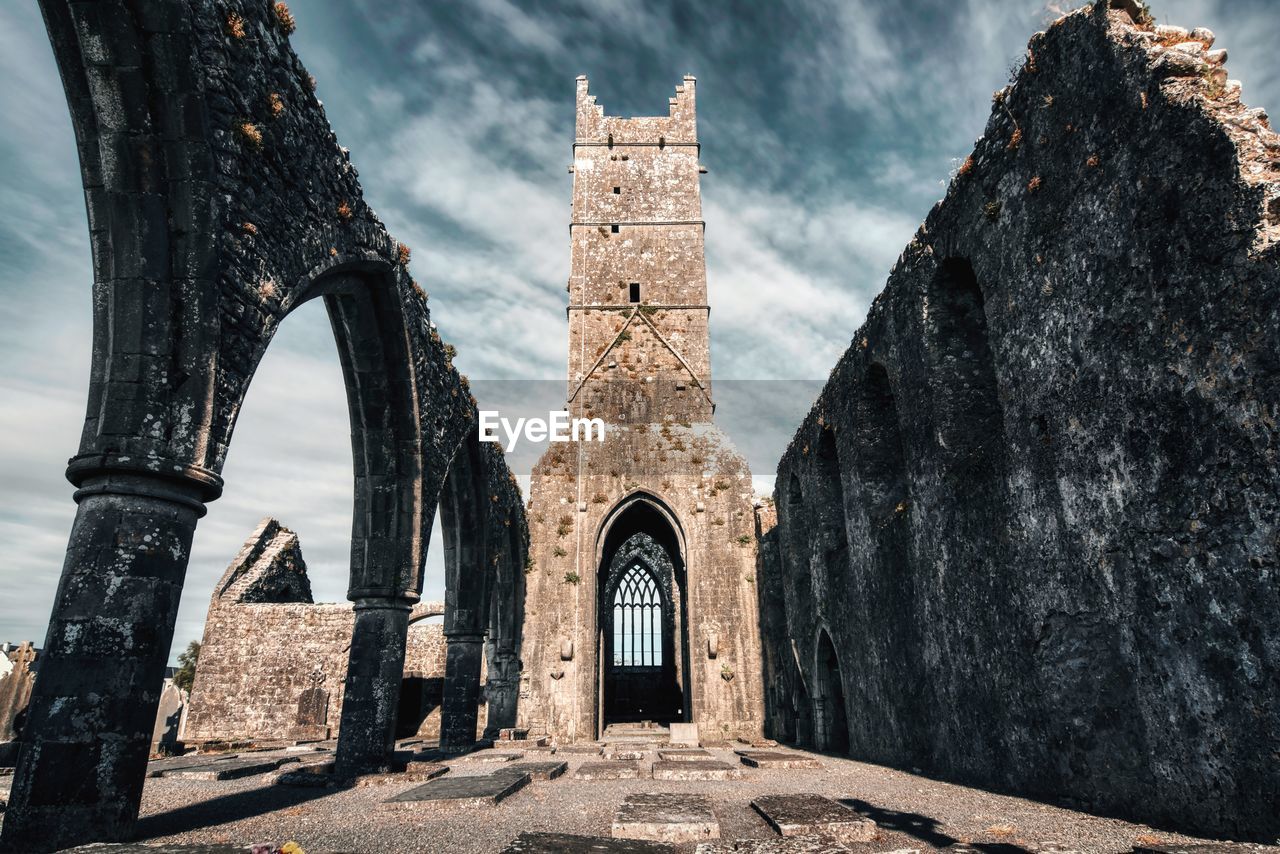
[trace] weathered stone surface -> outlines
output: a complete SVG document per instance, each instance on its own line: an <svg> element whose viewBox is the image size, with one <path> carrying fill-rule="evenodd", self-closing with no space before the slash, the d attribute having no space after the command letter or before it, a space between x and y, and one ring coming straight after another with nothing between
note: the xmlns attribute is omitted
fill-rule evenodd
<svg viewBox="0 0 1280 854"><path fill-rule="evenodd" d="M556 746L556 753L561 754L600 755L603 749L601 744L567 744Z"/></svg>
<svg viewBox="0 0 1280 854"><path fill-rule="evenodd" d="M147 777L160 777L167 771L213 764L219 762L232 760L240 758L239 754L232 753L220 755L200 754L191 754L183 756L155 760L148 763L147 770Z"/></svg>
<svg viewBox="0 0 1280 854"><path fill-rule="evenodd" d="M191 844L169 843L148 844L134 843L96 843L63 850L77 854L245 854L249 850L247 846L220 844Z"/></svg>
<svg viewBox="0 0 1280 854"><path fill-rule="evenodd" d="M704 760L711 759L712 755L709 751L701 749L667 749L658 751L659 759L666 761L685 761Z"/></svg>
<svg viewBox="0 0 1280 854"><path fill-rule="evenodd" d="M742 767L717 760L685 759L678 761L658 761L653 763L652 772L653 779L670 780L727 780L742 778Z"/></svg>
<svg viewBox="0 0 1280 854"><path fill-rule="evenodd" d="M233 759L167 769L160 772L159 777L199 780L229 780L259 774L278 769L282 765L299 761L294 757L240 757Z"/></svg>
<svg viewBox="0 0 1280 854"><path fill-rule="evenodd" d="M553 444L533 469L529 506L533 569L528 575L524 647L528 691L519 711L521 724L565 742L593 738L608 724L621 720L690 721L706 733L760 735L762 718L757 607L753 585L752 486L747 463L713 422L709 321L696 121L696 81L688 76L677 88L668 115L630 118L606 116L582 77L578 80L568 307L568 410L573 417L602 419L607 439ZM635 568L663 593L658 610L661 658L636 669L625 664L610 627L622 580ZM569 595L576 584L591 593ZM676 667L677 649L688 664Z"/></svg>
<svg viewBox="0 0 1280 854"><path fill-rule="evenodd" d="M751 804L779 834L785 837L817 834L848 842L869 841L875 837L876 823L832 799L817 794L796 794L792 795L768 795L755 798Z"/></svg>
<svg viewBox="0 0 1280 854"><path fill-rule="evenodd" d="M307 569L297 535L272 518L264 518L247 539L239 554L231 561L211 596L185 731L187 741L250 739L324 740L335 733L340 719L355 615L350 604L313 603ZM404 672L439 683L445 672L445 643L441 624L415 623L407 634ZM438 734L439 713L433 719L435 733L427 726L424 735ZM426 611L443 612L443 603L427 606Z"/></svg>
<svg viewBox="0 0 1280 854"><path fill-rule="evenodd" d="M699 746L699 732L696 724L673 722L670 726L669 743L673 746L682 745L695 747Z"/></svg>
<svg viewBox="0 0 1280 854"><path fill-rule="evenodd" d="M573 775L575 779L592 780L631 779L648 778L652 774L649 764L632 761L604 761L602 762L586 762L575 769Z"/></svg>
<svg viewBox="0 0 1280 854"><path fill-rule="evenodd" d="M564 761L547 761L545 762L521 762L510 766L511 770L530 774L533 781L544 781L556 779L565 773L568 767L568 763Z"/></svg>
<svg viewBox="0 0 1280 854"><path fill-rule="evenodd" d="M549 833L522 833L507 847L503 850L502 854L675 854L677 849L669 843L601 837L594 837Z"/></svg>
<svg viewBox="0 0 1280 854"><path fill-rule="evenodd" d="M514 761L520 759L524 756L524 752L513 752L491 751L487 750L468 755L462 760L471 763L505 763Z"/></svg>
<svg viewBox="0 0 1280 854"><path fill-rule="evenodd" d="M1280 536L1279 367L1274 351L1280 318L1280 176L1272 166L1280 139L1213 74L1196 64L1189 79L1168 77L1161 57L1175 53L1113 3L1096 3L1061 19L1029 42L1028 63L997 97L983 136L902 256L778 466L776 528L763 508L759 590L771 736L1003 791L1069 799L1089 809L1206 834L1271 841L1280 835L1273 794L1280 788L1280 681L1260 675L1280 671L1280 600L1275 543Z"/></svg>
<svg viewBox="0 0 1280 854"><path fill-rule="evenodd" d="M355 780L355 785L359 787L389 785L413 782L423 782L435 779L449 772L450 768L446 765L423 763L416 763L401 771L359 775Z"/></svg>
<svg viewBox="0 0 1280 854"><path fill-rule="evenodd" d="M126 10L50 0L41 7L70 108L91 228L94 338L84 430L66 474L77 488L77 506L0 840L20 851L131 837L138 811L158 698L197 521L222 490L221 473L246 391L276 330L295 306L323 295L346 381L356 474L347 597L356 604L345 682L325 685L330 719L341 702L339 763L355 769L381 760L392 750L409 612L421 594L423 555L434 512L469 524L452 526L444 545L468 564L446 568L447 627L490 636L499 671L489 698L504 717L513 716L520 609L513 607L527 548L523 500L497 447L476 448L476 405L432 322L425 293L408 274L409 249L394 241L366 203L347 152L338 145L308 75L287 42L293 24L269 2L138 0ZM293 726L299 692L281 707Z"/></svg>
<svg viewBox="0 0 1280 854"><path fill-rule="evenodd" d="M379 805L379 809L394 809L419 808L424 806L475 807L494 805L522 788L532 780L528 772L513 772L509 769L504 769L491 774L440 778L398 794L384 801Z"/></svg>
<svg viewBox="0 0 1280 854"><path fill-rule="evenodd" d="M678 793L637 793L628 796L615 815L611 830L614 838L644 839L676 843L692 842L720 838L719 824L712 810L710 799L701 795Z"/></svg>
<svg viewBox="0 0 1280 854"><path fill-rule="evenodd" d="M0 678L0 742L14 740L16 733L15 724L28 705L34 682L33 666L37 657L36 651L31 643L27 642L13 648L6 642L0 656L4 660L5 671Z"/></svg>
<svg viewBox="0 0 1280 854"><path fill-rule="evenodd" d="M759 751L746 751L739 754L741 763L746 766L760 768L817 768L822 766L816 758L799 753Z"/></svg>
<svg viewBox="0 0 1280 854"><path fill-rule="evenodd" d="M186 711L187 693L181 689L170 679L166 679L161 694L152 736L152 751L161 753L174 752L181 743L182 727Z"/></svg>
<svg viewBox="0 0 1280 854"><path fill-rule="evenodd" d="M758 840L754 839L703 843L696 847L695 854L840 854L854 850L835 840L818 836L801 836L789 838ZM897 849L891 851L887 850L877 854L920 854L919 849Z"/></svg>
<svg viewBox="0 0 1280 854"><path fill-rule="evenodd" d="M609 760L643 760L649 755L649 747L645 745L623 744L610 744L604 750L604 757Z"/></svg>

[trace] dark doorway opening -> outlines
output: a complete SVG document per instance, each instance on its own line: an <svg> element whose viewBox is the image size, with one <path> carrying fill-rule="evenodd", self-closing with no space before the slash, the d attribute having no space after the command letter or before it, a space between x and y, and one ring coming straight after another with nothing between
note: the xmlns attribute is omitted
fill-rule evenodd
<svg viewBox="0 0 1280 854"><path fill-rule="evenodd" d="M838 658L833 644L826 630L821 630L819 634L816 675L817 680L814 716L818 750L847 755L849 748L849 740L846 707Z"/></svg>
<svg viewBox="0 0 1280 854"><path fill-rule="evenodd" d="M685 675L689 672L683 565L678 535L668 515L651 499L634 497L606 524L598 581L601 700L601 730L609 724L646 721L662 724L689 720L689 700Z"/></svg>
<svg viewBox="0 0 1280 854"><path fill-rule="evenodd" d="M406 676L401 683L395 730L395 738L400 739L418 736L431 737L438 737L439 731L438 713L429 731L424 731L424 726L431 714L440 708L443 691L443 681L440 677Z"/></svg>

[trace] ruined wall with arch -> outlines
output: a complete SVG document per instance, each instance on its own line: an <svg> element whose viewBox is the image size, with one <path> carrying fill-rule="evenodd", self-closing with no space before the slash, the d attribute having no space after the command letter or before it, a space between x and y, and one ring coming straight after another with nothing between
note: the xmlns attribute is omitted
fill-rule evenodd
<svg viewBox="0 0 1280 854"><path fill-rule="evenodd" d="M775 506L759 512L760 600L769 735L812 743L821 684L814 626L827 626L842 674L850 755L983 786L1207 833L1274 840L1280 740L1280 595L1277 591L1280 283L1280 141L1263 114L1242 104L1207 31L1150 26L1137 4L1116 0L1071 13L1031 40L1024 66L996 97L985 133L902 255L779 464Z"/></svg>
<svg viewBox="0 0 1280 854"><path fill-rule="evenodd" d="M410 612L421 595L424 557L437 504L466 437L475 438L476 403L431 320L426 293L409 275L410 248L392 238L365 200L353 165L330 129L313 80L288 44L297 22L285 4L252 0L42 0L41 7L68 102L80 160L93 261L93 341L88 402L80 446L67 469L78 506L19 754L0 844L25 851L129 838L137 816L156 707L196 524L222 489L221 472L248 386L277 328L299 304L321 298L329 315L347 390L355 478L349 597L352 611L336 765L342 777L382 764L391 751ZM464 591L449 607L470 611L463 623L485 636L490 602L468 591L489 587L490 522L524 530L523 511L504 461L488 456L466 470L469 526L454 551L469 558L452 573ZM454 680L467 694L454 713L463 718L480 669L467 667Z"/></svg>

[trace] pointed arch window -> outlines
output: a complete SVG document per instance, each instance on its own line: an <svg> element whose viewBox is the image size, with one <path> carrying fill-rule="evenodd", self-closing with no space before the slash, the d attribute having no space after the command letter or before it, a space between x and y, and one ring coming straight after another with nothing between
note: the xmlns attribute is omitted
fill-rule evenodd
<svg viewBox="0 0 1280 854"><path fill-rule="evenodd" d="M662 667L662 602L657 583L652 574L637 562L627 570L619 584L614 597L613 610L613 666L625 668Z"/></svg>

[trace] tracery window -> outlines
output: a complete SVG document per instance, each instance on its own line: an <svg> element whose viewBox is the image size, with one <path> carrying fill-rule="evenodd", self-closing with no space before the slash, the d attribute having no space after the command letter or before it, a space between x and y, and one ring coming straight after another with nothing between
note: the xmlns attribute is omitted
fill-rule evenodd
<svg viewBox="0 0 1280 854"><path fill-rule="evenodd" d="M662 666L662 601L654 576L638 562L627 570L617 588L613 605L613 666L626 668L657 667Z"/></svg>

